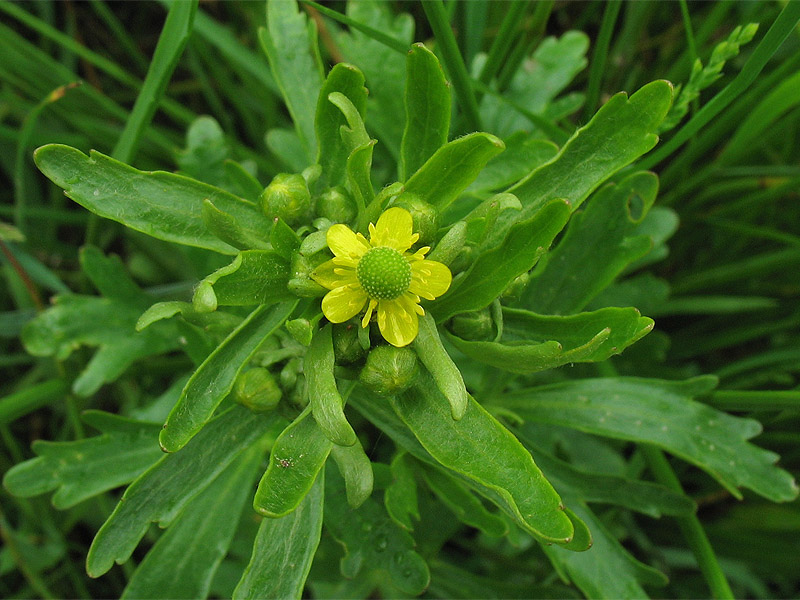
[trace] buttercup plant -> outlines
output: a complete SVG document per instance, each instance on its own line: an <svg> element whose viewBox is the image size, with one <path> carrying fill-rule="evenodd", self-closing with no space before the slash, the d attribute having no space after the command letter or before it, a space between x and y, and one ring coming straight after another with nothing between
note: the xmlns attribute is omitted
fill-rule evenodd
<svg viewBox="0 0 800 600"><path fill-rule="evenodd" d="M667 378L650 376L660 348L653 321L637 308L654 284L642 270L663 259L678 219L673 209L655 205L660 177L644 168L662 136L681 122L691 102L755 34L755 25L736 31L705 72L697 62L676 110L673 84L660 78L599 103L592 74L588 97L564 92L586 63L587 38L578 31L543 40L534 51L509 51L501 69L502 44L462 60L440 0L421 4L435 39L414 44L413 21L384 2L349 1L345 15L308 1L313 21L294 0L270 0L259 36L266 62L221 36L248 76L261 77L292 119L273 122L262 153L243 151L211 116L192 118L176 172L138 169L131 164L191 30L212 31L193 1L173 3L130 124L112 155L53 142L34 152L36 167L71 199L93 213L91 242L80 253L81 271L100 296L63 291L20 332L27 353L64 363L81 344L98 350L69 383L71 396L88 402L140 372L159 395L113 414L91 408L81 418L101 434L71 441L35 442L32 457L9 469L3 484L14 497L27 498L55 490L53 505L65 510L128 486L98 528L85 562L92 579L127 564L123 597L432 597L533 596L645 597L668 583L665 564L636 518L677 518L713 595L730 598L731 591L688 497L662 450L697 469L695 486L742 500L742 487L771 502L790 502L799 494L793 477L775 464L778 456L749 442L762 428L755 419L727 414L708 402L719 380L686 368ZM121 223L162 262L186 267L192 290L140 286L150 271L101 250L100 217ZM773 26L788 35L800 14L791 4ZM510 3L503 27L512 29L527 3ZM583 126L563 130L585 101ZM546 18L553 3L540 3L532 18ZM466 550L486 559L458 564ZM323 62L316 30L325 27Z"/></svg>

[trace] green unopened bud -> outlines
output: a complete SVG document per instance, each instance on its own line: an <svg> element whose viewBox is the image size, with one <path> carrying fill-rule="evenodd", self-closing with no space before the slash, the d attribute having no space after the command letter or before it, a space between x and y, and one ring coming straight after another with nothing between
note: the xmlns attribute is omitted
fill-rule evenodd
<svg viewBox="0 0 800 600"><path fill-rule="evenodd" d="M413 223L413 231L419 234L418 246L429 245L434 244L439 226L439 215L438 211L434 206L423 200L415 193L404 192L398 196L393 205L406 209L412 215Z"/></svg>
<svg viewBox="0 0 800 600"><path fill-rule="evenodd" d="M352 323L345 323L341 324L334 324L333 329L333 343L335 359L338 364L350 364L355 362L363 357L365 352L359 340L358 334L359 326Z"/></svg>
<svg viewBox="0 0 800 600"><path fill-rule="evenodd" d="M375 347L369 354L366 363L359 376L359 381L372 392L382 396L389 396L398 394L409 388L414 382L418 375L418 366L415 352L407 347L399 348L387 345Z"/></svg>
<svg viewBox="0 0 800 600"><path fill-rule="evenodd" d="M318 297L326 294L328 290L317 283L310 277L313 270L319 265L326 261L327 257L322 253L309 256L305 256L297 252L292 255L291 270L291 275L288 284L288 289L297 296L304 297Z"/></svg>
<svg viewBox="0 0 800 600"><path fill-rule="evenodd" d="M286 321L285 326L290 335L299 343L305 346L309 346L310 345L313 333L313 329L310 320L303 318L294 319Z"/></svg>
<svg viewBox="0 0 800 600"><path fill-rule="evenodd" d="M316 214L324 217L335 223L350 223L355 219L357 212L355 201L343 187L336 187L326 190L316 201Z"/></svg>
<svg viewBox="0 0 800 600"><path fill-rule="evenodd" d="M201 281L194 291L192 302L193 307L196 312L201 313L213 312L217 309L218 303L215 292L211 283L207 281Z"/></svg>
<svg viewBox="0 0 800 600"><path fill-rule="evenodd" d="M454 334L463 339L471 341L486 341L492 339L494 335L494 324L489 309L485 308L480 310L461 314L453 317L450 323L450 329Z"/></svg>
<svg viewBox="0 0 800 600"><path fill-rule="evenodd" d="M310 220L312 206L310 193L305 179L299 174L287 174L283 173L275 176L270 184L265 188L260 197L261 205L264 212L269 218L281 217L289 226L294 227Z"/></svg>
<svg viewBox="0 0 800 600"><path fill-rule="evenodd" d="M282 392L271 373L267 369L258 367L248 370L237 378L235 386L235 400L256 413L268 412L274 410L282 397Z"/></svg>

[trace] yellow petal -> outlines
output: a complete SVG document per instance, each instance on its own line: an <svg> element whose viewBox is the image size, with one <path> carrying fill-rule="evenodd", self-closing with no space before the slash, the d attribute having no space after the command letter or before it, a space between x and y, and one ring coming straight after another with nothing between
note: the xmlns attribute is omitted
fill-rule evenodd
<svg viewBox="0 0 800 600"><path fill-rule="evenodd" d="M342 286L331 291L322 299L322 311L326 318L333 323L340 323L346 321L356 315L363 307L367 300L367 294L359 287L355 288L348 286Z"/></svg>
<svg viewBox="0 0 800 600"><path fill-rule="evenodd" d="M334 224L327 230L326 239L328 246L335 256L339 257L358 258L371 248L362 236L357 236L348 226L341 224Z"/></svg>
<svg viewBox="0 0 800 600"><path fill-rule="evenodd" d="M374 309L378 306L378 301L374 300L375 299L370 299L369 303L361 322L362 328L366 328L367 327L372 316Z"/></svg>
<svg viewBox="0 0 800 600"><path fill-rule="evenodd" d="M398 207L392 207L382 213L374 228L370 228L371 234L370 242L373 247L388 246L402 253L409 249L414 242L419 238L418 234L412 234L413 220L411 214L405 209Z"/></svg>
<svg viewBox="0 0 800 600"><path fill-rule="evenodd" d="M432 300L442 295L449 289L452 279L451 272L447 266L439 262L427 260L411 262L412 278L409 291L429 300Z"/></svg>
<svg viewBox="0 0 800 600"><path fill-rule="evenodd" d="M382 336L391 344L397 347L406 346L414 340L418 332L418 317L415 309L416 303L405 294L396 300L380 301L378 305L378 323Z"/></svg>
<svg viewBox="0 0 800 600"><path fill-rule="evenodd" d="M325 262L315 268L310 275L312 279L324 287L331 290L346 285L357 283L357 278L355 270L339 266L333 259Z"/></svg>

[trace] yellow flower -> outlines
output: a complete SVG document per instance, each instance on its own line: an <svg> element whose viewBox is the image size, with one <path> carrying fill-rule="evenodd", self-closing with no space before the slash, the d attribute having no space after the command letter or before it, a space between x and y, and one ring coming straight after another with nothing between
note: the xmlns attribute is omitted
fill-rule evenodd
<svg viewBox="0 0 800 600"><path fill-rule="evenodd" d="M423 247L412 254L407 252L420 236L412 232L412 216L406 209L392 206L382 214L375 225L369 224L370 241L341 224L335 224L328 229L326 239L334 258L317 267L311 277L324 287L330 290L322 300L322 310L326 318L333 323L341 323L359 314L366 305L366 311L361 321L362 327L367 327L373 313L377 308L377 320L381 334L391 344L397 347L407 346L418 334L418 316L425 313L419 304L420 297L431 300L445 293L449 288L452 278L449 268L441 263L423 259L430 247Z"/></svg>

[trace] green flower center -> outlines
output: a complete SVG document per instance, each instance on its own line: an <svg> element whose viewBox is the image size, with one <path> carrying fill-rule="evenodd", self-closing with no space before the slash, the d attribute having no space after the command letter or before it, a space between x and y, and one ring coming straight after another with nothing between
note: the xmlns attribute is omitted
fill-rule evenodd
<svg viewBox="0 0 800 600"><path fill-rule="evenodd" d="M371 248L364 254L357 265L356 273L360 284L370 298L377 300L392 300L397 298L409 289L412 277L411 266L401 253L392 248L386 247Z"/></svg>

